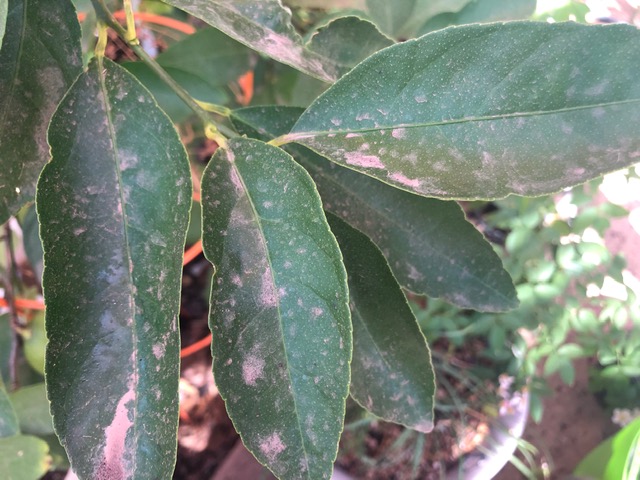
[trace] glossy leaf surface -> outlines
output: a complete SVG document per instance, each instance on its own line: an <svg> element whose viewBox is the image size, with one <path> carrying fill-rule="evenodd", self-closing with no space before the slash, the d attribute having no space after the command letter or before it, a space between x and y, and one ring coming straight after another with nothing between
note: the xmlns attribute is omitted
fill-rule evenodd
<svg viewBox="0 0 640 480"><path fill-rule="evenodd" d="M515 289L498 256L475 228L467 222L461 208L454 202L426 198L408 193L334 164L302 147L291 147L294 156L311 174L320 192L325 208L369 236L384 253L396 277L401 285L417 293L443 298L461 307L487 311L502 311L517 307ZM265 139L287 132L295 122L302 110L297 108L277 107L251 107L234 111L231 118L241 133L251 136L261 135Z"/></svg>
<svg viewBox="0 0 640 480"><path fill-rule="evenodd" d="M3 477L12 480L38 480L49 470L50 460L48 454L49 449L46 442L34 436L20 435L16 435L12 437L0 438L0 472L2 472Z"/></svg>
<svg viewBox="0 0 640 480"><path fill-rule="evenodd" d="M214 375L228 412L248 449L280 478L330 478L342 426L349 383L349 363L351 359L352 339L345 271L337 244L324 218L319 197L310 177L285 151L255 140L238 138L230 140L227 149L219 149L204 172L202 184L203 238L205 254L216 268L211 295L210 326L213 333L212 351Z"/></svg>
<svg viewBox="0 0 640 480"><path fill-rule="evenodd" d="M426 196L463 199L498 198L511 194L536 195L554 192L637 162L640 158L640 138L637 127L640 121L640 80L635 67L640 64L640 30L628 25L593 26L520 22L508 24L472 25L446 29L388 48L368 58L328 90L305 111L285 141L295 140L337 163L373 176L396 187Z"/></svg>
<svg viewBox="0 0 640 480"><path fill-rule="evenodd" d="M315 32L311 38L309 48L335 60L343 71L347 71L366 58L381 49L391 45L395 42L381 33L373 23L354 16L349 16L335 19Z"/></svg>
<svg viewBox="0 0 640 480"><path fill-rule="evenodd" d="M16 413L10 400L1 376L0 377L0 438L12 436L19 433L19 425Z"/></svg>
<svg viewBox="0 0 640 480"><path fill-rule="evenodd" d="M351 368L351 396L371 413L387 421L395 422L425 433L432 431L435 388L435 378L428 345L407 302L382 253L367 237L330 213L327 219L339 243L347 270L353 328L354 347Z"/></svg>
<svg viewBox="0 0 640 480"><path fill-rule="evenodd" d="M333 60L308 48L291 23L291 11L283 6L280 0L245 0L241 2L230 0L166 0L166 2L177 7L202 20L240 42L259 52L263 53L280 62L284 63L326 82L334 82L343 72Z"/></svg>
<svg viewBox="0 0 640 480"><path fill-rule="evenodd" d="M80 31L74 8L69 0L52 1L48 0L10 0L5 34L0 55L0 224L16 213L23 204L33 199L38 176L49 157L49 148L46 141L46 130L50 119L60 99L81 70Z"/></svg>
<svg viewBox="0 0 640 480"><path fill-rule="evenodd" d="M433 18L420 28L418 35L420 35L452 25L460 25L474 23L484 23L500 21L529 19L536 9L536 0L511 0L507 2L503 0L472 0L461 10L457 12L445 13L439 15Z"/></svg>
<svg viewBox="0 0 640 480"><path fill-rule="evenodd" d="M191 198L190 174L186 153L172 124L141 84L127 71L108 60L95 59L73 85L53 117L48 134L52 155L40 178L36 202L45 256L43 283L46 305L46 326L49 339L46 354L47 385L56 432L66 448L75 472L82 478L170 478L175 460L178 411L179 339L177 324L181 279L181 262Z"/></svg>

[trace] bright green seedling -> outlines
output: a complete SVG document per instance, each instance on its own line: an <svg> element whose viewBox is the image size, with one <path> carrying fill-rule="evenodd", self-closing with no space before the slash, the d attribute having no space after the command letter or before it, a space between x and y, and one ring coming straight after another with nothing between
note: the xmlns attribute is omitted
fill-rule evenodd
<svg viewBox="0 0 640 480"><path fill-rule="evenodd" d="M459 22L525 18L533 13L533 2L523 1L501 12L493 0L397 2L356 0L338 3L348 9L309 25L311 16L295 16L278 0L166 0L211 26L174 44L155 59L143 49L134 30L132 2L122 2L128 29L116 22L104 0L92 0L99 33L94 58L82 69L94 48L90 33L83 38L71 0L11 0L0 9L0 217L2 223L35 198L44 255L43 289L47 307L45 376L54 429L80 479L171 479L175 462L178 413L179 337L178 320L182 256L193 190L187 154L172 121L187 120L218 146L201 179L202 233L205 255L214 266L209 317L215 380L235 426L248 449L278 477L288 479L330 479L349 395L376 416L425 433L432 429L435 385L430 352L404 296L405 291L440 298L464 308L499 313L518 306L517 292L499 257L453 200L553 193L640 160L640 76L640 31L628 25L595 26L517 22L438 28ZM29 447L34 471L47 450L20 433L8 397L0 395L2 452ZM279 105L241 107L230 84L248 69L255 75L255 97L274 98ZM120 66L104 57L107 24L141 60ZM283 105L282 98L309 98L305 85L324 92L303 109ZM35 218L25 215L25 229L34 228Z"/></svg>

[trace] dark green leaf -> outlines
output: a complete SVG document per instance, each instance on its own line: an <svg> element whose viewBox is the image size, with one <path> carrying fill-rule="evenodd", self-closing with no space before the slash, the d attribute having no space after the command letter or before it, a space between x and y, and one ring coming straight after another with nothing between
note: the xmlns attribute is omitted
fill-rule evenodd
<svg viewBox="0 0 640 480"><path fill-rule="evenodd" d="M182 71L201 78L213 87L223 86L235 80L251 68L252 64L252 51L214 28L204 28L176 43L160 54L156 59L160 65Z"/></svg>
<svg viewBox="0 0 640 480"><path fill-rule="evenodd" d="M49 148L46 141L46 130L50 119L60 99L81 70L80 31L74 8L69 0L9 0L7 27L0 55L0 224L16 213L23 204L33 199L38 176L49 157Z"/></svg>
<svg viewBox="0 0 640 480"><path fill-rule="evenodd" d="M503 24L473 25L446 29L383 50L368 58L318 98L300 118L290 134L277 141L281 144L292 140L307 146L331 160L405 190L441 198L499 198L510 194L535 195L553 192L637 162L640 158L640 80L635 67L640 64L640 30L630 25L586 26L572 23L554 24L518 22Z"/></svg>
<svg viewBox="0 0 640 480"><path fill-rule="evenodd" d="M382 419L401 424L425 433L432 430L435 381L429 348L412 312L382 253L367 237L333 215L329 215L328 220L340 246L348 273L348 280L353 327L353 360L351 366L351 396L369 411Z"/></svg>
<svg viewBox="0 0 640 480"><path fill-rule="evenodd" d="M161 108L176 123L185 120L193 111L176 95L174 91L161 80L149 66L140 62L126 62L121 65L134 75L151 92ZM221 87L212 87L201 78L184 71L170 67L164 67L167 72L177 82L193 97L201 101L217 104L226 104L229 98L225 90Z"/></svg>
<svg viewBox="0 0 640 480"><path fill-rule="evenodd" d="M21 388L11 393L9 397L13 405L18 418L21 432L27 434L40 435L49 435L54 433L51 415L49 412L49 403L46 396L46 391L44 382Z"/></svg>
<svg viewBox="0 0 640 480"><path fill-rule="evenodd" d="M18 418L6 390L1 376L0 378L0 437L8 437L16 435L20 432Z"/></svg>
<svg viewBox="0 0 640 480"><path fill-rule="evenodd" d="M461 209L456 203L424 198L388 186L361 174L336 166L305 148L291 148L296 158L311 174L323 198L325 209L340 217L370 237L384 253L396 277L403 286L415 292L443 298L462 307L488 311L502 311L517 307L515 289L498 256L475 228L467 222ZM288 130L300 114L301 109L281 107L254 107L234 111L231 118L241 132L250 135L261 135L265 140Z"/></svg>
<svg viewBox="0 0 640 480"><path fill-rule="evenodd" d="M393 44L392 40L381 33L374 24L354 16L348 16L335 19L315 32L310 41L309 48L337 62L342 70L347 71L375 52Z"/></svg>
<svg viewBox="0 0 640 480"><path fill-rule="evenodd" d="M237 138L230 140L227 148L218 150L204 172L202 184L203 238L205 253L216 269L211 295L210 325L213 335L214 375L230 415L247 448L280 478L330 478L345 411L345 400L348 393L352 339L345 271L337 244L323 215L320 199L309 175L284 151L255 140Z"/></svg>
<svg viewBox="0 0 640 480"><path fill-rule="evenodd" d="M53 158L40 177L36 202L45 256L43 284L47 306L46 324L49 341L46 354L47 385L55 428L67 450L75 472L82 478L170 478L175 460L178 405L179 336L177 321L180 294L181 262L191 198L190 174L186 153L170 120L164 115L150 95L127 71L106 59L94 59L66 95L53 118L48 133Z"/></svg>
<svg viewBox="0 0 640 480"><path fill-rule="evenodd" d="M274 104L297 106L308 106L322 93L328 88L329 84L303 73L288 66L269 59L259 59L254 73L254 94L251 102L257 105L266 104Z"/></svg>
<svg viewBox="0 0 640 480"><path fill-rule="evenodd" d="M0 470L4 478L11 480L38 480L49 470L50 460L48 453L48 447L47 443L36 437L24 435L16 435L11 437L0 438Z"/></svg>
<svg viewBox="0 0 640 480"><path fill-rule="evenodd" d="M302 39L291 23L291 12L278 0L245 0L241 2L231 2L227 0L164 0L169 3L204 21L247 46L270 57L326 82L334 82L343 72L333 60L306 47Z"/></svg>
<svg viewBox="0 0 640 480"><path fill-rule="evenodd" d="M445 12L458 12L471 0L398 0L391 2L387 0L367 0L365 10L382 31L395 38L407 39L414 37L420 28L431 18Z"/></svg>
<svg viewBox="0 0 640 480"><path fill-rule="evenodd" d="M441 14L433 18L420 28L418 35L420 35L452 25L460 25L474 23L484 23L500 21L526 19L530 18L534 12L536 7L536 0L510 0L506 2L503 0L471 0L463 9L458 12Z"/></svg>

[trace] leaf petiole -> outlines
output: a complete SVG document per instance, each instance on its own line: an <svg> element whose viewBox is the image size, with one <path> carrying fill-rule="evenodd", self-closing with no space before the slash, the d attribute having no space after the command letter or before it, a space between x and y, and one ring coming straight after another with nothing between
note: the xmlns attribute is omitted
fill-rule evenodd
<svg viewBox="0 0 640 480"><path fill-rule="evenodd" d="M124 38L127 43L139 45L139 40L138 40L136 31L134 13L132 5L131 0L123 0L123 8L125 13L127 29Z"/></svg>

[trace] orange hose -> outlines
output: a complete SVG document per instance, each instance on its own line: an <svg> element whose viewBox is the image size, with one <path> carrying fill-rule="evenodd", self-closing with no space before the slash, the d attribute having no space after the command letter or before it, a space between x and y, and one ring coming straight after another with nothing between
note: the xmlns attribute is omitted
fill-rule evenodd
<svg viewBox="0 0 640 480"><path fill-rule="evenodd" d="M135 19L146 22L171 28L175 30L189 35L195 33L196 29L191 25L168 17L146 12L135 12L134 15ZM123 10L120 10L113 13L115 18L121 21L125 19L125 14ZM77 16L79 22L83 22L87 15L83 12L79 12Z"/></svg>
<svg viewBox="0 0 640 480"><path fill-rule="evenodd" d="M212 334L208 334L206 337L196 342L191 345L181 349L180 358L184 358L193 354L203 349L208 347L211 343L212 339Z"/></svg>

